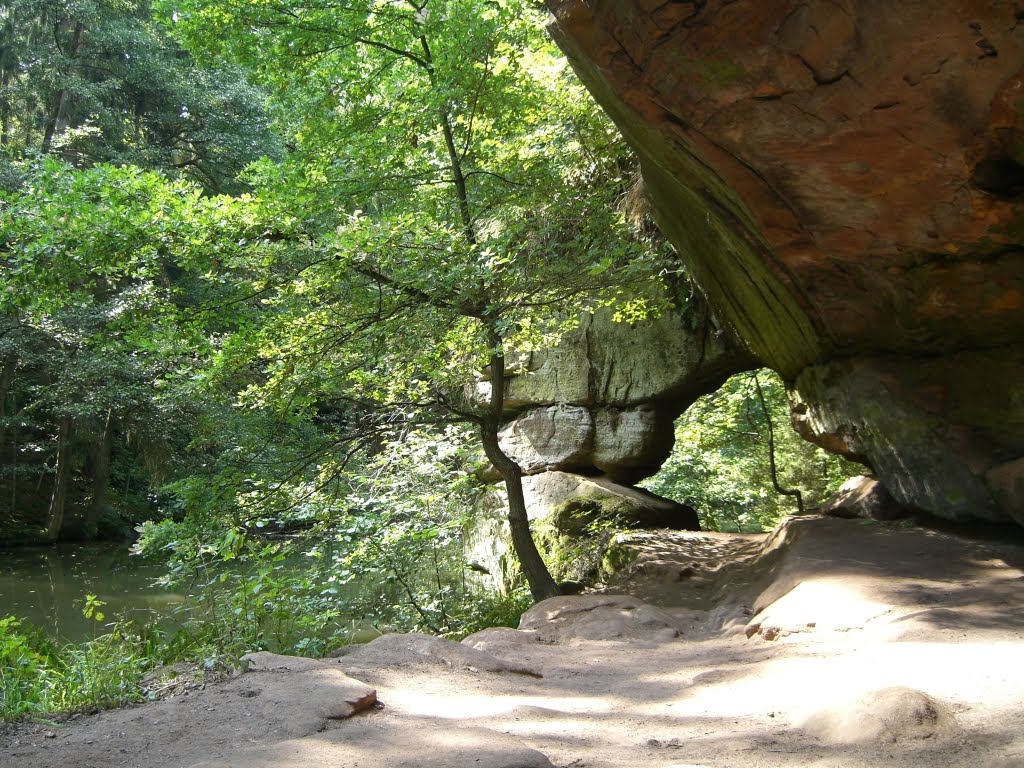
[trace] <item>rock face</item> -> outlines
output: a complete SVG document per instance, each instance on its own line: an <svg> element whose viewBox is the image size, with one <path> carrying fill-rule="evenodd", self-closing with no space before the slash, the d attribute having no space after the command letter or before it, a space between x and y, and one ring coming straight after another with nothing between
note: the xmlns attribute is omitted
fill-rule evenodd
<svg viewBox="0 0 1024 768"><path fill-rule="evenodd" d="M523 477L523 487L526 504L542 544L556 560L554 574L557 579L592 581L607 544L599 534L601 527L658 528L700 530L699 519L693 508L634 487L617 484L606 477L588 477L573 473L551 470ZM505 496L500 490L484 495L478 502L473 524L465 533L465 555L478 580L496 591L503 592L517 579L518 567L512 557Z"/></svg>
<svg viewBox="0 0 1024 768"><path fill-rule="evenodd" d="M832 517L851 518L862 518L876 520L895 520L908 516L909 510L897 504L888 491L877 479L869 476L856 476L846 481L834 495L821 506L821 513Z"/></svg>
<svg viewBox="0 0 1024 768"><path fill-rule="evenodd" d="M690 318L680 311L670 310L638 323L615 322L609 309L582 317L580 324L553 349L538 351L517 360L509 367L505 405L512 418L500 435L502 448L530 474L553 470L605 476L615 482L630 485L656 473L671 451L674 437L673 422L697 397L717 389L729 376L752 366L752 356L733 345L708 321L705 329L694 332ZM486 379L477 384L477 396L486 398L490 384Z"/></svg>
<svg viewBox="0 0 1024 768"><path fill-rule="evenodd" d="M659 225L673 241L727 331L759 360L795 384L798 429L823 446L866 461L901 504L955 518L1024 519L1024 342L1024 9L1015 3L957 0L939 4L917 0L882 6L868 0L703 0L680 2L550 0L551 30L584 81L636 149Z"/></svg>
<svg viewBox="0 0 1024 768"><path fill-rule="evenodd" d="M675 419L700 395L716 390L731 374L750 368L754 358L728 341L709 318L696 323L682 311L670 310L638 323L615 322L610 309L584 316L577 327L554 348L516 357L508 367L506 407L510 419L500 434L501 448L524 470L524 491L531 518L549 522L555 535L586 536L587 525L596 522L619 526L699 529L694 509L633 487L636 482L655 474L673 449ZM467 557L499 590L512 581L514 569L508 558L503 496L498 492L482 499L474 527L467 532ZM487 378L477 383L477 396L484 399L490 392ZM497 473L484 471L484 479L499 480Z"/></svg>

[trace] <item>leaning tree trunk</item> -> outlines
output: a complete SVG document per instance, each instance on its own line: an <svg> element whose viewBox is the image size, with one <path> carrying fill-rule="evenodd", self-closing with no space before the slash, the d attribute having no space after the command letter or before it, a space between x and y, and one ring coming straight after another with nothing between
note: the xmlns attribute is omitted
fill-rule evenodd
<svg viewBox="0 0 1024 768"><path fill-rule="evenodd" d="M537 602L560 594L560 590L552 577L537 548L531 533L523 489L521 467L501 450L498 438L498 432L502 422L505 382L503 349L500 335L492 328L488 328L488 335L492 350L490 358L491 378L491 391L488 411L481 426L483 447L486 455L505 481L508 503L508 515L513 547L529 585L532 597Z"/></svg>
<svg viewBox="0 0 1024 768"><path fill-rule="evenodd" d="M62 416L60 422L58 437L58 444L56 474L53 487L48 515L48 522L46 536L46 540L51 543L58 541L64 524L66 496L71 474L71 448L73 428L73 423L70 416Z"/></svg>
<svg viewBox="0 0 1024 768"><path fill-rule="evenodd" d="M485 323L491 351L492 387L488 411L481 423L481 437L485 453L505 481L509 504L508 517L514 549L536 602L560 594L559 589L549 572L532 538L522 485L522 471L518 464L504 453L499 446L498 433L502 420L504 397L504 360L501 336L493 326L493 322L474 311L468 315ZM467 187L467 178L462 166L462 157L456 145L451 114L447 107L442 107L438 115L438 125L444 137L454 195L464 238L470 248L476 247L477 240ZM422 55L402 54L422 67L434 86L434 63L430 45L425 35L419 37Z"/></svg>

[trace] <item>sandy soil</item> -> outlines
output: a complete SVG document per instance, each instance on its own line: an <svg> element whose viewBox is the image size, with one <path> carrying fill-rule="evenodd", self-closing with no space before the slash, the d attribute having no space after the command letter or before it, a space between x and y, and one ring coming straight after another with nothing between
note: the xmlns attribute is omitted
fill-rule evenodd
<svg viewBox="0 0 1024 768"><path fill-rule="evenodd" d="M914 766L1024 767L1024 545L964 539L950 533L861 521L807 518L790 521L769 537L680 533L636 534L631 543L640 556L615 593L559 598L531 608L518 630L490 629L459 644L415 635L388 636L322 662L259 654L238 677L143 706L76 718L60 724L23 723L0 732L0 767L9 768L106 768L110 766L212 768L441 766L603 768L614 766L701 768Z"/></svg>

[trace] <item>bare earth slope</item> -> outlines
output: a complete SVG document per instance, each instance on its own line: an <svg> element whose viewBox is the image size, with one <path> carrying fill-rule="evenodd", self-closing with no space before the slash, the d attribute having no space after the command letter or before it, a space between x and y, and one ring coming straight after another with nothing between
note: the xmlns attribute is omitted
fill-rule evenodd
<svg viewBox="0 0 1024 768"><path fill-rule="evenodd" d="M519 630L489 629L458 644L420 636L388 636L324 663L258 653L247 672L228 682L157 703L73 720L57 727L23 723L0 733L0 765L21 768L192 767L284 767L480 766L484 768L655 766L726 768L789 766L974 766L992 768L1024 767L1024 546L967 541L949 534L860 521L809 518L790 521L769 537L686 533L638 535L632 544L640 554L618 595L592 594L548 600L525 614Z"/></svg>

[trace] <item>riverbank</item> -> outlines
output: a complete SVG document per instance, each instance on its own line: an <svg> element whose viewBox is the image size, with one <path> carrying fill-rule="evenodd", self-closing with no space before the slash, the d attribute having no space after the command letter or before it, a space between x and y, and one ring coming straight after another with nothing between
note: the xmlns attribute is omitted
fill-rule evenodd
<svg viewBox="0 0 1024 768"><path fill-rule="evenodd" d="M641 554L624 583L610 586L628 597L593 594L551 600L528 611L518 630L488 629L460 643L394 634L324 662L265 656L223 684L182 691L167 700L51 725L23 723L3 731L0 761L24 768L272 766L508 766L772 768L776 766L939 768L967 765L1006 768L1024 763L1024 715L1018 700L1024 685L1024 551L1018 546L968 541L949 534L860 521L805 519L787 524L770 536L692 534L638 535L631 545Z"/></svg>

